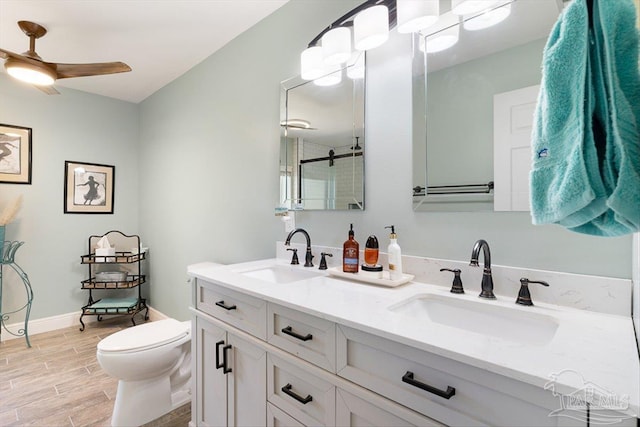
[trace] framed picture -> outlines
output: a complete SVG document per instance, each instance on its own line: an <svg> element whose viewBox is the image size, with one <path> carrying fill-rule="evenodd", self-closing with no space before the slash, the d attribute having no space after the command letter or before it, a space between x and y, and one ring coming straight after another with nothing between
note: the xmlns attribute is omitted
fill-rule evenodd
<svg viewBox="0 0 640 427"><path fill-rule="evenodd" d="M71 161L65 161L64 204L64 213L99 214L113 214L115 166Z"/></svg>
<svg viewBox="0 0 640 427"><path fill-rule="evenodd" d="M31 184L32 138L32 129L13 125L0 124L0 183L27 184Z"/></svg>

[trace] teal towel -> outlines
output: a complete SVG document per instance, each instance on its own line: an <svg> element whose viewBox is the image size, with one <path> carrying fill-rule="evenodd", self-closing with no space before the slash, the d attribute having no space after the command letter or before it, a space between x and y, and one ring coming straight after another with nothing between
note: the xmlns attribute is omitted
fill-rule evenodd
<svg viewBox="0 0 640 427"><path fill-rule="evenodd" d="M594 0L591 29L586 0L574 0L567 8L554 28L547 43L543 57L543 77L532 136L533 166L531 173L531 197L532 219L534 224L555 223L577 232L603 236L616 236L640 230L640 77L638 69L638 34L635 25L635 8L631 0L602 1Z"/></svg>

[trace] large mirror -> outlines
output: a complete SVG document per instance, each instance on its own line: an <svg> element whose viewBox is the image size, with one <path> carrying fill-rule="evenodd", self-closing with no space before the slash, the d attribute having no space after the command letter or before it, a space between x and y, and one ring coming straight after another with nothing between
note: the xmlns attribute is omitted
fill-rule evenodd
<svg viewBox="0 0 640 427"><path fill-rule="evenodd" d="M475 30L468 28L473 18L460 18L447 12L434 27L414 37L413 102L413 197L414 209L422 211L460 211L493 210L498 189L522 188L516 196L520 198L524 208L498 210L528 210L528 171L530 156L526 142L520 144L520 151L511 147L496 149L501 133L518 130L521 139L528 139L541 75L542 53L550 31L557 20L563 4L561 0L514 0L499 2L498 7L511 10L506 19L492 27ZM435 52L436 38L448 32L458 33L458 43L447 49ZM521 102L522 92L526 92L527 100ZM500 109L505 102L513 104ZM512 100L517 95L518 105Z"/></svg>
<svg viewBox="0 0 640 427"><path fill-rule="evenodd" d="M283 82L281 97L280 208L292 210L335 210L364 209L364 160L366 148L364 129L364 52L361 60L339 72L340 77L334 76L334 81L304 81L297 77Z"/></svg>

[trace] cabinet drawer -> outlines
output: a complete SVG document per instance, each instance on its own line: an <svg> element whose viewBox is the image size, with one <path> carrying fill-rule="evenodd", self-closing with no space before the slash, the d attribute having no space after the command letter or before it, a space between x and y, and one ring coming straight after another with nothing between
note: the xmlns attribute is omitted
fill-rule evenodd
<svg viewBox="0 0 640 427"><path fill-rule="evenodd" d="M234 326L262 340L266 340L266 301L241 293L226 288L200 279L196 279L196 309L211 315L222 321Z"/></svg>
<svg viewBox="0 0 640 427"><path fill-rule="evenodd" d="M283 411L270 403L267 403L267 427L305 427L305 426Z"/></svg>
<svg viewBox="0 0 640 427"><path fill-rule="evenodd" d="M425 427L445 427L444 425L404 407L394 403L368 391L368 395L359 397L342 389L338 388L336 395L336 426L369 426L392 427L418 426Z"/></svg>
<svg viewBox="0 0 640 427"><path fill-rule="evenodd" d="M335 323L275 304L269 303L267 308L268 316L268 322L267 341L271 344L335 374Z"/></svg>
<svg viewBox="0 0 640 427"><path fill-rule="evenodd" d="M309 426L330 426L335 424L335 385L323 380L303 369L293 365L272 354L267 354L267 400L303 424Z"/></svg>
<svg viewBox="0 0 640 427"><path fill-rule="evenodd" d="M337 374L343 377L427 416L449 425L538 426L552 426L567 422L566 418L549 416L552 411L561 408L559 400L551 392L429 353L421 350L340 325L337 329ZM455 392L449 399L436 395L433 391L448 391ZM431 392L424 389L423 384L434 388Z"/></svg>

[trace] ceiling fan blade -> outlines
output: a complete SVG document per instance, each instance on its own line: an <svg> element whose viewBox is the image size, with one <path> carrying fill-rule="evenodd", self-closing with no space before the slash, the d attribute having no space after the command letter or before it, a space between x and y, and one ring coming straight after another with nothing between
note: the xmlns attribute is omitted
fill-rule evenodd
<svg viewBox="0 0 640 427"><path fill-rule="evenodd" d="M102 75L119 73L131 71L131 68L126 64L122 62L111 62L107 63L72 64L49 63L46 64L56 67L58 80L59 79L88 76Z"/></svg>
<svg viewBox="0 0 640 427"><path fill-rule="evenodd" d="M1 49L0 50L0 58L7 59L12 58L25 62L37 65L39 65L43 63L44 62L24 55L15 53L7 50Z"/></svg>
<svg viewBox="0 0 640 427"><path fill-rule="evenodd" d="M56 95L60 94L60 92L56 90L54 86L32 85L34 87L44 92L45 94L50 95Z"/></svg>

